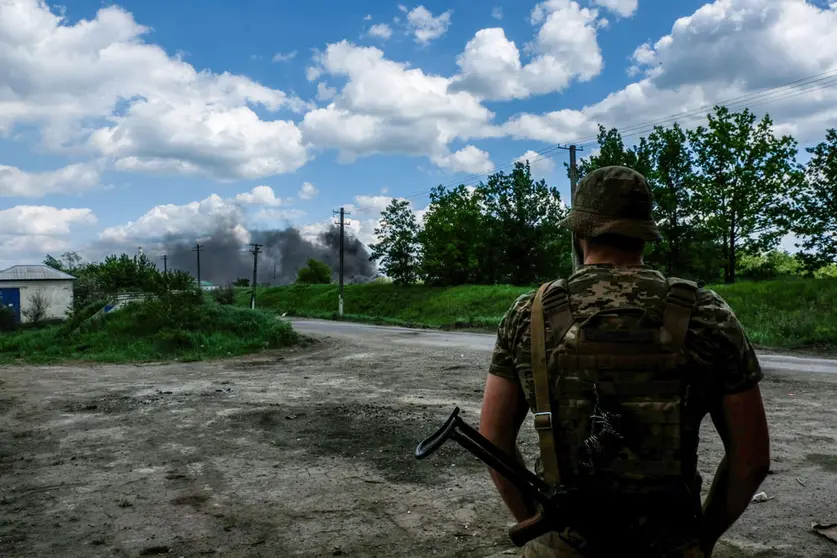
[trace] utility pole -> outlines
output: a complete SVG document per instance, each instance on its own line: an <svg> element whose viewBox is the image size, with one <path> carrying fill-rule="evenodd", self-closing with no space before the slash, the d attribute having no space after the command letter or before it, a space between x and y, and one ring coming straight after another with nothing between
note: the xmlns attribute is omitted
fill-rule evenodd
<svg viewBox="0 0 837 558"><path fill-rule="evenodd" d="M196 247L191 250L197 253L197 281L199 289L202 289L201 277L200 254L203 250L203 248L200 244L196 244Z"/></svg>
<svg viewBox="0 0 837 558"><path fill-rule="evenodd" d="M253 275L251 297L251 309L255 309L256 288L257 284L257 269L258 255L261 251L262 244L258 244L252 243L249 245L253 246L253 250L249 251L254 255L253 271Z"/></svg>
<svg viewBox="0 0 837 558"><path fill-rule="evenodd" d="M342 206L339 211L340 219L339 223L340 227L339 259L339 289L338 312L341 317L343 315L344 295L344 240L345 216L351 214L346 212Z"/></svg>
<svg viewBox="0 0 837 558"><path fill-rule="evenodd" d="M571 145L569 148L570 164L570 199L571 207L574 208L575 204L575 199L577 180L576 145ZM572 269L574 273L577 269L579 256L575 240L575 235L571 233L572 259Z"/></svg>
<svg viewBox="0 0 837 558"><path fill-rule="evenodd" d="M166 254L162 256L162 257L164 264L164 274L168 273L167 272L167 267L168 255Z"/></svg>

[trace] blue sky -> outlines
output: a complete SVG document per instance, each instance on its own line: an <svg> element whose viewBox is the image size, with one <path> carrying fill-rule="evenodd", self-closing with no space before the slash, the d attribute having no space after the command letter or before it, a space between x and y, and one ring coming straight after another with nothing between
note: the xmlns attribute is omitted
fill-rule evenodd
<svg viewBox="0 0 837 558"><path fill-rule="evenodd" d="M0 4L0 212L0 265L40 262L45 254L74 249L93 259L141 245L152 247L162 234L208 234L221 218L246 241L247 229L295 225L311 236L331 222L331 211L344 205L353 212L352 229L364 242L372 242L376 216L391 196L409 196L420 216L428 198L421 193L438 184L468 183L531 152L595 135L596 124L620 127L643 123L837 68L837 3L799 0L677 0L424 1L420 4L377 1L263 1L129 0L113 3L90 0L65 0L60 6L36 0L7 0ZM820 140L826 128L837 125L835 89L824 87L800 96L761 105L755 111L769 110L781 131L793 133L805 146ZM536 173L567 194L563 150L535 164Z"/></svg>

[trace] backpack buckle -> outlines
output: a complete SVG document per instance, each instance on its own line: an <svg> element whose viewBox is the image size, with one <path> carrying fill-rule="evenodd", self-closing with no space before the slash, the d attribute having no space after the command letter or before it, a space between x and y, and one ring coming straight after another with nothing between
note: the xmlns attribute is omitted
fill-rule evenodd
<svg viewBox="0 0 837 558"><path fill-rule="evenodd" d="M534 414L534 428L537 430L547 430L552 428L552 412L539 412Z"/></svg>

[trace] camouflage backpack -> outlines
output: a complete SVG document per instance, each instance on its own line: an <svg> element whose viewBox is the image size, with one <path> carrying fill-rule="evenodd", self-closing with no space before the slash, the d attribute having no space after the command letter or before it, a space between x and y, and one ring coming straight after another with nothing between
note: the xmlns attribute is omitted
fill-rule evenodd
<svg viewBox="0 0 837 558"><path fill-rule="evenodd" d="M532 363L535 398L535 428L538 432L544 480L554 486L582 488L584 505L571 511L578 524L577 531L596 538L597 525L606 525L603 536L613 538L615 526L626 531L620 535L622 544L627 544L625 533L632 532L647 546L649 540L666 531L672 545L693 533L700 508L700 485L696 469L698 433L693 421L685 420L696 371L683 350L698 287L691 281L668 278L666 304L662 322L644 319L648 311L634 306L599 311L589 316L573 316L565 281L560 280L542 285L534 298L531 320ZM545 321L550 322L550 340L546 336ZM647 527L653 534L637 534Z"/></svg>

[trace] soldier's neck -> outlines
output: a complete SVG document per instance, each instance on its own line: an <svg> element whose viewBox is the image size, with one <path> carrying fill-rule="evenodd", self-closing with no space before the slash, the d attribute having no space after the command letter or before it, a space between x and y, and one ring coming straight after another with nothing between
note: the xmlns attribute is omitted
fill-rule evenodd
<svg viewBox="0 0 837 558"><path fill-rule="evenodd" d="M634 266L643 265L644 261L642 255L630 254L616 250L601 249L585 254L584 259L584 265L602 265L625 266Z"/></svg>

